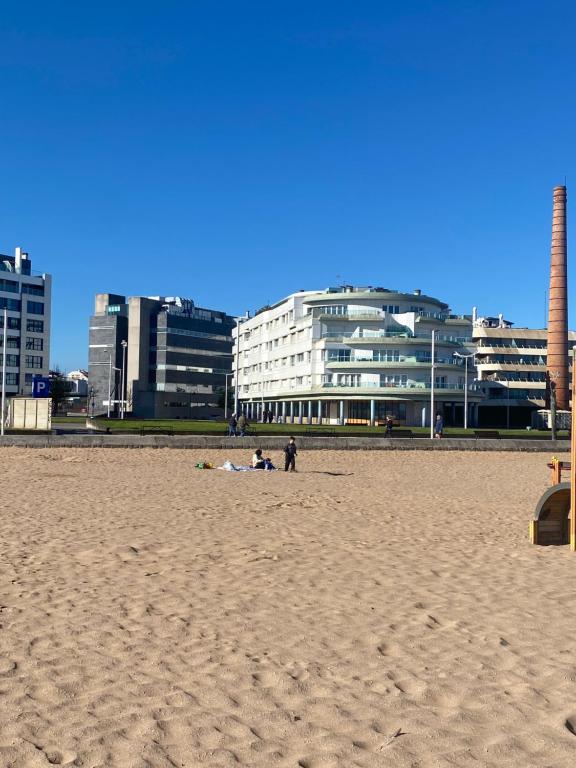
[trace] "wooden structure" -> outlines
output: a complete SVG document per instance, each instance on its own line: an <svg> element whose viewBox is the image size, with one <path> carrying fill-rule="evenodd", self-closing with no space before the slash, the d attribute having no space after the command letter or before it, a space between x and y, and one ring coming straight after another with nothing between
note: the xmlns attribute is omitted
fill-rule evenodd
<svg viewBox="0 0 576 768"><path fill-rule="evenodd" d="M569 543L569 529L570 495L571 490L570 483L566 482L554 485L545 492L538 502L533 519L530 524L530 539L532 544L547 545L560 545Z"/></svg>
<svg viewBox="0 0 576 768"><path fill-rule="evenodd" d="M571 551L576 551L576 514L570 510L576 510L576 430L571 428L571 462L560 461L555 458L548 465L551 470L551 477L552 485L542 496L537 504L533 519L530 523L530 540L532 544L545 545L555 545L570 544ZM576 394L576 362L572 371L572 392ZM562 482L562 471L569 471L570 482ZM572 419L574 419L574 398L572 408Z"/></svg>

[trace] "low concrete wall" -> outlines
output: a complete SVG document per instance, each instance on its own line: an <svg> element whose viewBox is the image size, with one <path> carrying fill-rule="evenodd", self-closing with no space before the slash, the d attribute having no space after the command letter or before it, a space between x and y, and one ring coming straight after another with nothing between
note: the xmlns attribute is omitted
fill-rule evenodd
<svg viewBox="0 0 576 768"><path fill-rule="evenodd" d="M0 439L0 446L31 448L167 448L194 449L240 449L249 451L257 447L267 450L281 450L286 445L287 437L258 437L231 438L202 435L112 435L94 433L90 434L44 435L7 435ZM373 438L351 437L297 437L297 445L303 450L380 450L469 451L514 451L550 453L564 453L570 451L570 442L566 440L514 439L470 439L448 438L433 440L426 438Z"/></svg>

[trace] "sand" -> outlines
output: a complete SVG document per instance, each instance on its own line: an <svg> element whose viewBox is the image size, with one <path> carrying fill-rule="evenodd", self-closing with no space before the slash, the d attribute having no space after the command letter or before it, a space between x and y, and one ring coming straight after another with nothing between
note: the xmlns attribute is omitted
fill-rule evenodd
<svg viewBox="0 0 576 768"><path fill-rule="evenodd" d="M312 452L299 456L299 474L243 475L193 469L196 460L246 460L250 453L163 450L28 450L3 448L0 484L0 766L20 768L60 765L94 768L194 767L309 768L475 766L558 768L575 764L576 744L576 557L566 548L530 547L527 525L537 499L548 483L547 455L395 452Z"/></svg>

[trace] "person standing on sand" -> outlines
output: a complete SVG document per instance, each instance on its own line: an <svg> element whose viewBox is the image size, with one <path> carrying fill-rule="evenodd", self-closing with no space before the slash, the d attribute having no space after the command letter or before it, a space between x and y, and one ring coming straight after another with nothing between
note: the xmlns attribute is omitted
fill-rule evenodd
<svg viewBox="0 0 576 768"><path fill-rule="evenodd" d="M436 417L436 421L434 429L434 438L441 439L443 435L443 418L439 413Z"/></svg>
<svg viewBox="0 0 576 768"><path fill-rule="evenodd" d="M289 471L296 472L295 462L295 458L297 454L297 449L295 441L295 437L291 436L288 443L284 448L285 460L285 471Z"/></svg>

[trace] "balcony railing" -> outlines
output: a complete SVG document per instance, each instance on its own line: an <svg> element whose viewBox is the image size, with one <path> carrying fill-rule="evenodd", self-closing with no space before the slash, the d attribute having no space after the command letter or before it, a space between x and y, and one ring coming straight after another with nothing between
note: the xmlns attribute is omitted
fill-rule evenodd
<svg viewBox="0 0 576 768"><path fill-rule="evenodd" d="M424 356L400 356L397 358L383 358L373 357L373 358L354 356L351 357L339 356L338 357L328 358L325 360L326 364L333 363L351 363L360 365L368 363L381 364L400 365L405 364L409 365L422 364L431 365L431 358ZM463 367L464 364L462 359L455 358L435 357L435 365L448 365L452 366Z"/></svg>
<svg viewBox="0 0 576 768"><path fill-rule="evenodd" d="M395 382L371 382L349 383L328 382L322 383L321 388L354 389L391 389L414 390L431 390L430 381L424 381L422 382L394 383ZM442 382L435 384L434 390L458 390L463 391L465 388L464 384L456 383ZM474 384L469 384L468 391L476 391L480 388Z"/></svg>
<svg viewBox="0 0 576 768"><path fill-rule="evenodd" d="M326 339L337 339L335 338L366 340L391 339L423 339L431 342L431 332L423 332L413 333L409 330L399 331L382 330L374 331L362 329L358 332L326 332L322 334L321 338ZM468 344L472 342L471 337L456 336L447 334L441 334L437 333L435 337L436 341L446 341L451 343Z"/></svg>

